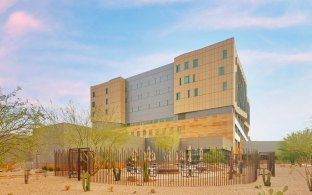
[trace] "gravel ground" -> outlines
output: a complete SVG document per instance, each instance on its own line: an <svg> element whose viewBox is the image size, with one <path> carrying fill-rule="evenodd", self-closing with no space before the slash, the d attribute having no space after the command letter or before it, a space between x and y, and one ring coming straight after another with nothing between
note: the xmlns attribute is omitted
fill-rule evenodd
<svg viewBox="0 0 312 195"><path fill-rule="evenodd" d="M57 194L95 194L99 195L108 194L151 194L151 188L155 189L156 194L160 194L169 195L173 194L175 195L190 194L203 195L216 194L220 195L243 194L249 195L256 194L261 191L254 187L262 184L262 179L260 176L256 182L248 184L224 186L194 187L158 187L111 185L96 183L91 183L91 191L86 193L82 190L81 182L80 182L75 179L70 179L62 177L54 177L51 172L46 178L41 174L32 174L29 180L29 184L24 184L24 179L21 172L0 172L0 195L6 195L10 194L14 195L25 194L34 195ZM296 167L290 168L290 165L282 166L277 164L276 169L276 177L272 177L272 188L275 190L280 190L287 185L289 189L285 194L292 195L312 195L312 192L309 192L304 177L304 168ZM70 191L65 191L65 185L70 185ZM113 192L109 192L109 188L113 188ZM267 192L269 188L263 188Z"/></svg>

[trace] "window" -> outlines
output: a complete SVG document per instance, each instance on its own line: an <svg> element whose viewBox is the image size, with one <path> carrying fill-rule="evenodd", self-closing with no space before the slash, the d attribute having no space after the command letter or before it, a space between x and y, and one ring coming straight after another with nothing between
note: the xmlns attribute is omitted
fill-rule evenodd
<svg viewBox="0 0 312 195"><path fill-rule="evenodd" d="M168 106L169 105L169 101L168 99L166 105Z"/></svg>
<svg viewBox="0 0 312 195"><path fill-rule="evenodd" d="M227 50L223 50L223 59L226 59L227 57Z"/></svg>
<svg viewBox="0 0 312 195"><path fill-rule="evenodd" d="M140 110L140 106L138 106L138 112Z"/></svg>
<svg viewBox="0 0 312 195"><path fill-rule="evenodd" d="M189 82L189 76L185 76L184 79L184 84L188 84Z"/></svg>
<svg viewBox="0 0 312 195"><path fill-rule="evenodd" d="M107 116L108 112L108 109L105 109L105 113Z"/></svg>
<svg viewBox="0 0 312 195"><path fill-rule="evenodd" d="M106 88L106 94L108 94L108 88Z"/></svg>
<svg viewBox="0 0 312 195"><path fill-rule="evenodd" d="M194 73L193 75L193 82L197 81L196 80L196 77Z"/></svg>
<svg viewBox="0 0 312 195"><path fill-rule="evenodd" d="M151 128L149 131L149 136L152 136L153 134L153 132Z"/></svg>
<svg viewBox="0 0 312 195"><path fill-rule="evenodd" d="M219 76L224 75L224 67L222 66L223 67L219 67L218 72Z"/></svg>
<svg viewBox="0 0 312 195"><path fill-rule="evenodd" d="M148 104L148 109L150 109L150 104Z"/></svg>
<svg viewBox="0 0 312 195"><path fill-rule="evenodd" d="M180 72L180 64L179 64L177 65L176 66L176 73Z"/></svg>
<svg viewBox="0 0 312 195"><path fill-rule="evenodd" d="M146 130L143 130L143 136L146 136Z"/></svg>
<svg viewBox="0 0 312 195"><path fill-rule="evenodd" d="M188 90L188 99L190 96L190 90Z"/></svg>
<svg viewBox="0 0 312 195"><path fill-rule="evenodd" d="M183 84L182 83L182 78L179 78L179 85Z"/></svg>
<svg viewBox="0 0 312 195"><path fill-rule="evenodd" d="M92 97L95 97L95 92L92 92Z"/></svg>
<svg viewBox="0 0 312 195"><path fill-rule="evenodd" d="M198 96L198 88L195 88L194 91L194 96Z"/></svg>
<svg viewBox="0 0 312 195"><path fill-rule="evenodd" d="M223 91L227 90L227 86L228 88L227 83L227 82L223 82Z"/></svg>
<svg viewBox="0 0 312 195"><path fill-rule="evenodd" d="M92 107L95 107L95 102L92 102Z"/></svg>
<svg viewBox="0 0 312 195"><path fill-rule="evenodd" d="M108 104L108 99L106 97L106 104Z"/></svg>
<svg viewBox="0 0 312 195"><path fill-rule="evenodd" d="M180 100L180 92L179 92L177 93L176 94L176 100Z"/></svg>
<svg viewBox="0 0 312 195"><path fill-rule="evenodd" d="M193 61L193 65L194 69L196 67L198 67L198 59L194 59Z"/></svg>
<svg viewBox="0 0 312 195"><path fill-rule="evenodd" d="M140 137L140 131L137 131L137 136Z"/></svg>
<svg viewBox="0 0 312 195"><path fill-rule="evenodd" d="M189 63L188 62L184 62L184 70L187 70L189 66Z"/></svg>
<svg viewBox="0 0 312 195"><path fill-rule="evenodd" d="M159 102L158 102L158 103L159 108L161 103Z"/></svg>

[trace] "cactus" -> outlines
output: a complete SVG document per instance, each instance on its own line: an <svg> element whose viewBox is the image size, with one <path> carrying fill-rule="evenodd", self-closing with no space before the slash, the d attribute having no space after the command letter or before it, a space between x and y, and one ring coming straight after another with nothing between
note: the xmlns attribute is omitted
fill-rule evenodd
<svg viewBox="0 0 312 195"><path fill-rule="evenodd" d="M149 180L148 165L146 160L144 160L143 165L143 182L148 182Z"/></svg>
<svg viewBox="0 0 312 195"><path fill-rule="evenodd" d="M267 169L263 169L262 179L263 179L264 186L271 186L271 180L270 182L271 177L271 173L268 169L268 171L266 174L265 171Z"/></svg>
<svg viewBox="0 0 312 195"><path fill-rule="evenodd" d="M113 172L115 180L116 181L120 181L121 175L121 170L122 169L118 168L119 169L113 168Z"/></svg>
<svg viewBox="0 0 312 195"><path fill-rule="evenodd" d="M86 191L90 191L90 174L87 172L83 171L82 182L83 189L86 193Z"/></svg>
<svg viewBox="0 0 312 195"><path fill-rule="evenodd" d="M284 186L282 190L275 191L273 188L272 190L272 188L267 191L267 194L266 192L261 185L256 186L254 187L260 190L260 192L258 192L258 195L268 195L266 194L271 195L283 195L287 190L288 192L288 186Z"/></svg>

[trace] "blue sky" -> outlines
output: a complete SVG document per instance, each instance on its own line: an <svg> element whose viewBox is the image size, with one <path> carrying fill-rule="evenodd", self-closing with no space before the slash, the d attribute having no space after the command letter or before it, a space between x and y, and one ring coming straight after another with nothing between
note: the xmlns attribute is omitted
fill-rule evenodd
<svg viewBox="0 0 312 195"><path fill-rule="evenodd" d="M312 1L270 0L214 0L208 1L192 0L92 0L88 1L68 0L64 1L56 0L0 0L0 87L5 91L10 91L19 86L23 88L21 95L26 98L46 104L51 100L56 104L64 104L70 100L87 109L89 105L89 87L118 76L128 77L172 62L174 57L184 52L194 50L231 37L235 37L236 45L248 82L248 93L251 104L251 126L250 135L253 140L279 140L289 132L310 126L312 110Z"/></svg>

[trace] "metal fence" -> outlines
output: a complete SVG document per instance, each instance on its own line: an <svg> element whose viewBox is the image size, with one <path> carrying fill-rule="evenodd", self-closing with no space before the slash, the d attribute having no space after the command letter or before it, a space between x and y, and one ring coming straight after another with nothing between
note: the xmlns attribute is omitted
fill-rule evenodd
<svg viewBox="0 0 312 195"><path fill-rule="evenodd" d="M77 158L73 160L72 150L59 150L55 151L55 175L72 177L83 171L87 171L91 173L91 181L99 183L112 184L152 186L217 186L249 183L257 180L257 169L259 166L259 157L257 151L244 151L243 154L236 155L229 151L218 149L196 149L188 148L184 150L159 150L153 151L148 148L147 150L135 149L113 149L103 148L91 151L92 155L82 155L76 154ZM92 167L91 171L85 167ZM78 180L81 177L77 176Z"/></svg>

